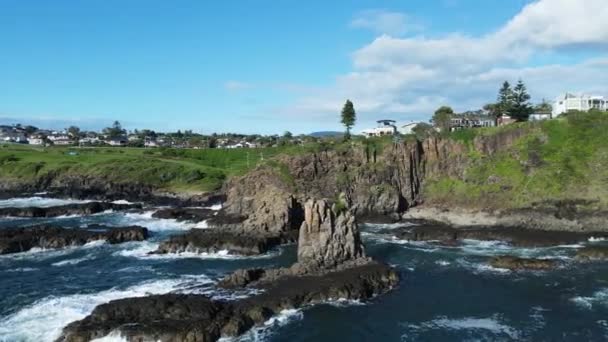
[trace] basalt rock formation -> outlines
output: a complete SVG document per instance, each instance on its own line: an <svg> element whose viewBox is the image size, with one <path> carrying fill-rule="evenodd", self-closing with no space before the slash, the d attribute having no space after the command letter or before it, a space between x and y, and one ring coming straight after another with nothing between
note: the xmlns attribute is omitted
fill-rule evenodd
<svg viewBox="0 0 608 342"><path fill-rule="evenodd" d="M466 239L488 241L503 241L512 245L520 247L540 247L576 244L587 241L592 238L608 238L608 232L585 232L553 231L537 230L521 228L507 227L455 227L433 222L426 222L419 226L396 229L391 232L399 239L414 241L456 241Z"/></svg>
<svg viewBox="0 0 608 342"><path fill-rule="evenodd" d="M515 271L530 270L534 270L538 271L543 270L550 270L555 268L561 264L558 261L549 259L540 259L522 258L511 256L501 256L491 259L490 264L492 267L511 270Z"/></svg>
<svg viewBox="0 0 608 342"><path fill-rule="evenodd" d="M85 203L78 203L49 207L20 207L0 208L0 217L23 217L34 218L55 217L69 215L89 215L103 212L108 210L119 211L123 211L133 209L142 209L142 204L120 204L108 202L87 202Z"/></svg>
<svg viewBox="0 0 608 342"><path fill-rule="evenodd" d="M152 254L160 254L190 252L199 253L216 253L224 250L230 254L245 255L256 255L265 253L271 249L282 244L291 243L296 242L297 238L293 231L279 234L254 234L239 230L221 229L192 229L186 233L170 237L167 241L162 242L157 250Z"/></svg>
<svg viewBox="0 0 608 342"><path fill-rule="evenodd" d="M199 222L203 221L212 217L216 214L216 211L210 209L202 208L166 208L164 209L160 209L153 213L151 217L162 219L173 219L179 221L184 221Z"/></svg>
<svg viewBox="0 0 608 342"><path fill-rule="evenodd" d="M113 331L118 331L129 341L155 340L164 341L216 341L223 336L237 336L283 310L339 298L359 300L367 300L396 286L399 276L388 266L366 258L353 214L347 210L338 210L337 206L331 206L326 200L306 202L305 221L300 229L300 240L298 248L298 262L290 268L240 270L225 278L220 285L226 287L255 287L264 291L260 294L231 302L212 300L204 295L185 295L173 294L136 298L122 299L98 306L93 313L82 320L68 324L58 341L86 341L105 336Z"/></svg>
<svg viewBox="0 0 608 342"><path fill-rule="evenodd" d="M131 241L142 241L148 238L148 229L139 226L121 227L112 228L94 225L90 226L85 229L70 229L55 227L45 226L22 228L12 228L0 229L0 254L6 254L24 252L31 250L33 248L54 249L82 245L93 241L104 240L112 244L116 244Z"/></svg>
<svg viewBox="0 0 608 342"><path fill-rule="evenodd" d="M604 245L600 245L598 246L587 246L578 250L577 249L576 259L581 261L600 260L608 260L608 246Z"/></svg>

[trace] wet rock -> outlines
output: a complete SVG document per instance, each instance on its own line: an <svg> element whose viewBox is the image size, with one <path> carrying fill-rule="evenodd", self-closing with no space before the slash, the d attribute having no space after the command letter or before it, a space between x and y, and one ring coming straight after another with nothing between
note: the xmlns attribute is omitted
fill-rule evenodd
<svg viewBox="0 0 608 342"><path fill-rule="evenodd" d="M203 295L189 295L169 294L116 300L96 307L92 313L82 320L74 322L65 327L61 337L57 340L67 342L86 341L108 335L111 331L119 331L128 341L216 341L222 336L236 336L265 321L282 310L339 298L365 301L395 286L398 280L396 273L388 266L377 263L369 263L365 265L331 273L321 276L287 277L266 286L262 294L232 302L214 301Z"/></svg>
<svg viewBox="0 0 608 342"><path fill-rule="evenodd" d="M99 213L110 210L117 211L122 211L142 208L141 204L120 204L108 202L88 202L86 203L78 203L49 207L20 207L0 208L0 217L25 217L32 218L55 217L69 215L90 215Z"/></svg>
<svg viewBox="0 0 608 342"><path fill-rule="evenodd" d="M457 228L440 223L428 222L413 228L397 229L394 233L397 238L413 241L448 241L468 239L486 241L503 241L514 246L523 247L544 247L548 246L576 244L587 241L591 238L604 238L608 237L608 232L579 232L535 230L523 228L509 227L459 227Z"/></svg>
<svg viewBox="0 0 608 342"><path fill-rule="evenodd" d="M491 259L490 264L492 267L511 270L515 271L526 270L548 270L553 269L559 266L560 264L558 261L549 259L538 259L522 258L511 256L501 256Z"/></svg>
<svg viewBox="0 0 608 342"><path fill-rule="evenodd" d="M56 227L44 226L38 227L0 229L0 254L6 254L24 252L33 248L54 249L80 245L99 240L106 240L108 243L115 244L131 241L142 241L148 238L148 232L146 228L135 226L111 228L100 226L90 226L86 229L68 229Z"/></svg>
<svg viewBox="0 0 608 342"><path fill-rule="evenodd" d="M265 234L256 234L249 232L240 230L218 229L191 229L190 231L182 235L171 236L168 240L161 243L155 254L179 253L184 252L207 253L216 253L222 251L226 251L230 254L245 255L255 255L262 254L277 246L282 244L295 242L296 237L293 233Z"/></svg>
<svg viewBox="0 0 608 342"><path fill-rule="evenodd" d="M179 221L183 221L200 222L212 217L216 214L216 211L210 209L200 208L168 208L164 209L160 209L153 213L151 217L162 219L173 219Z"/></svg>
<svg viewBox="0 0 608 342"><path fill-rule="evenodd" d="M608 260L608 246L603 245L601 246L587 246L578 250L576 256L577 259L582 261L591 260Z"/></svg>

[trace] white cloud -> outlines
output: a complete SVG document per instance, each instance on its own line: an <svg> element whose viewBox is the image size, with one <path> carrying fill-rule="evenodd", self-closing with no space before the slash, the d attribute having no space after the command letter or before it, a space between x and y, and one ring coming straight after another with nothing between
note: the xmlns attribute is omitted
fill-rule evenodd
<svg viewBox="0 0 608 342"><path fill-rule="evenodd" d="M421 29L421 25L417 23L410 17L404 13L387 11L385 10L367 10L359 13L354 17L350 24L351 27L356 28L368 29L380 34L388 34L398 36L402 35L410 31L415 31Z"/></svg>
<svg viewBox="0 0 608 342"><path fill-rule="evenodd" d="M380 116L390 115L401 120L427 116L440 105L449 104L460 110L474 109L494 100L500 83L504 80L516 81L519 77L524 80L535 100L552 99L564 91L578 91L595 92L608 95L608 58L600 49L608 48L608 0L539 0L524 7L519 13L497 30L480 36L469 36L455 33L436 38L422 36L398 38L383 34L353 53L353 71L337 77L334 84L302 98L290 109L296 113L316 113L315 118L332 120L347 97L354 101L361 121L368 122ZM548 56L568 55L575 48L597 57L572 64L530 64L531 59L539 55ZM385 20L388 26L381 29L376 16L359 17L358 27L374 28L379 32L396 31L405 20Z"/></svg>

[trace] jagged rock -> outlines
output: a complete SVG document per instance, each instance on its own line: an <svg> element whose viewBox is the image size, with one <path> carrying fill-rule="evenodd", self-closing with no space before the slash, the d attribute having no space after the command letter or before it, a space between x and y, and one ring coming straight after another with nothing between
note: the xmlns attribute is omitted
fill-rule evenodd
<svg viewBox="0 0 608 342"><path fill-rule="evenodd" d="M178 221L185 221L200 222L212 217L217 212L211 209L199 208L167 208L165 209L160 209L153 213L152 217L156 218L165 219L174 219Z"/></svg>
<svg viewBox="0 0 608 342"><path fill-rule="evenodd" d="M95 225L96 226L90 226L86 229L67 229L63 228L46 226L22 228L14 228L0 229L0 254L4 254L24 252L33 248L56 249L70 246L83 245L90 242L100 240L105 240L109 243L114 244L130 241L142 241L148 238L148 232L146 228L136 226L112 228Z"/></svg>
<svg viewBox="0 0 608 342"><path fill-rule="evenodd" d="M603 245L601 246L587 246L578 250L577 249L576 259L586 261L589 260L608 260L608 246Z"/></svg>
<svg viewBox="0 0 608 342"><path fill-rule="evenodd" d="M298 244L298 263L303 264L310 264L331 267L346 261L365 257L365 253L361 240L355 217L349 210L337 210L335 204L333 208L326 200L309 200L305 205L305 219L300 229Z"/></svg>
<svg viewBox="0 0 608 342"><path fill-rule="evenodd" d="M492 267L517 271L522 270L548 270L553 269L560 265L559 261L548 259L538 259L522 258L511 256L501 256L491 259L490 264Z"/></svg>
<svg viewBox="0 0 608 342"><path fill-rule="evenodd" d="M232 302L214 301L202 295L189 295L169 294L116 300L96 307L91 314L82 320L71 323L65 327L61 336L57 341L68 342L79 342L103 337L114 331L119 331L128 341L199 341L203 342L216 341L222 336L235 336L243 333L255 325L260 324L285 309L299 307L332 299L340 298L365 301L394 287L398 281L397 274L388 266L377 263L368 263L364 265L330 273L320 276L311 275L299 277L293 276L283 278L277 282L266 284L262 294Z"/></svg>
<svg viewBox="0 0 608 342"><path fill-rule="evenodd" d="M108 210L121 211L133 209L142 209L142 204L120 204L108 202L87 202L85 203L78 203L49 207L18 207L0 208L0 217L29 217L33 218L48 217L54 217L68 215L89 215L103 212Z"/></svg>
<svg viewBox="0 0 608 342"><path fill-rule="evenodd" d="M166 241L162 242L158 249L152 253L159 254L188 252L205 253L215 253L221 251L227 251L231 254L246 255L255 255L262 254L281 244L296 242L296 237L293 232L273 234L259 234L241 230L217 229L192 229L185 234L173 236Z"/></svg>
<svg viewBox="0 0 608 342"><path fill-rule="evenodd" d="M393 234L398 238L413 241L444 241L470 239L474 240L491 241L503 241L518 247L538 247L573 244L584 242L593 237L598 238L604 238L608 237L608 232L579 232L535 230L523 228L505 227L454 227L434 222L428 222L413 228L403 228L393 230Z"/></svg>

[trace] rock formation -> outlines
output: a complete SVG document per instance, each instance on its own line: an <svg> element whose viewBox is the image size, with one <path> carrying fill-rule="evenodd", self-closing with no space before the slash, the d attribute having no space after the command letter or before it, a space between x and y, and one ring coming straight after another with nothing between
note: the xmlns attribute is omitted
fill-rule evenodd
<svg viewBox="0 0 608 342"><path fill-rule="evenodd" d="M78 203L49 207L18 207L0 208L0 217L28 217L32 218L51 217L70 215L89 215L103 212L108 210L121 211L133 209L142 209L142 204L120 204L108 202L87 202L85 203Z"/></svg>
<svg viewBox="0 0 608 342"><path fill-rule="evenodd" d="M600 260L608 260L608 246L604 245L599 245L597 246L587 246L578 250L577 249L576 259L581 261Z"/></svg>
<svg viewBox="0 0 608 342"><path fill-rule="evenodd" d="M93 241L104 240L112 244L116 244L129 241L142 241L148 238L148 232L146 228L136 226L112 228L94 225L90 226L86 229L69 229L49 226L45 226L22 228L10 228L0 229L0 254L4 254L24 252L34 248L53 249L71 246L83 245Z"/></svg>
<svg viewBox="0 0 608 342"><path fill-rule="evenodd" d="M216 214L216 211L210 209L200 208L166 208L164 209L160 209L153 213L151 217L162 219L173 219L179 221L184 221L199 222L203 221L212 217Z"/></svg>
<svg viewBox="0 0 608 342"><path fill-rule="evenodd" d="M522 258L511 256L502 256L491 259L490 264L492 267L511 270L515 271L528 270L548 270L553 269L560 265L559 261L548 259L540 259Z"/></svg>
<svg viewBox="0 0 608 342"><path fill-rule="evenodd" d="M237 336L283 310L339 298L359 300L367 300L396 286L398 279L397 273L388 266L366 258L354 216L350 211L330 204L325 200L309 200L305 206L305 219L300 229L300 239L298 247L298 262L289 268L240 270L226 277L219 286L228 287L254 286L264 291L260 294L232 302L214 301L202 295L181 295L173 294L136 298L122 299L98 306L91 315L64 328L60 341L85 341L105 336L113 331L118 331L130 341L152 340L169 341L216 341L223 336Z"/></svg>

